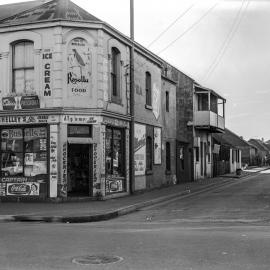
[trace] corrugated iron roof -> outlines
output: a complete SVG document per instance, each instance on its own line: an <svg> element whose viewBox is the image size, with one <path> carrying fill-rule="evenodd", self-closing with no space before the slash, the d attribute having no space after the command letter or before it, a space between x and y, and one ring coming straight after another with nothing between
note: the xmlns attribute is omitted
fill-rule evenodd
<svg viewBox="0 0 270 270"><path fill-rule="evenodd" d="M58 20L79 21L96 21L100 22L102 21L92 15L69 0L52 0L48 1L40 0L39 1L25 2L18 6L14 5L14 10L12 15L4 18L0 16L1 20L0 25L13 25L24 24L29 23L47 21L46 22ZM0 10L7 8L5 7L11 5L1 5Z"/></svg>

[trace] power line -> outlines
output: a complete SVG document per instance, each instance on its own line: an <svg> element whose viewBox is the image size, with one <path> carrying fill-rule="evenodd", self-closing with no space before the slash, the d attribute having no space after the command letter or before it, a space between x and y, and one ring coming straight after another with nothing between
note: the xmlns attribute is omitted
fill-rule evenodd
<svg viewBox="0 0 270 270"><path fill-rule="evenodd" d="M206 80L210 77L217 67L221 61L231 42L238 29L245 12L250 2L250 0L244 1L246 0L242 0L242 3L240 8L235 18L231 28L226 37L219 51L214 60L210 66L204 77L204 80ZM246 1L246 5L245 7L244 7L244 5ZM245 9L243 11L243 6L244 8Z"/></svg>
<svg viewBox="0 0 270 270"><path fill-rule="evenodd" d="M177 17L171 24L156 37L147 47L148 48L152 46L156 41L160 39L160 37L166 33L173 25L187 13L195 4L194 2L192 5Z"/></svg>
<svg viewBox="0 0 270 270"><path fill-rule="evenodd" d="M156 54L158 55L165 51L166 50L172 45L186 34L202 21L218 4L218 2L214 4L211 8L207 10L207 12L202 15L204 16L202 16L194 23L179 36L165 47L160 51Z"/></svg>

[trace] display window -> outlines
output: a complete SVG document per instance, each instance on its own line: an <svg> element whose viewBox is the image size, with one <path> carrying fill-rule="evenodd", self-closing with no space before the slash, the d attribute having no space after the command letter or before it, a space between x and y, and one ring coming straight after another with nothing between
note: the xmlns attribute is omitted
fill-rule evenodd
<svg viewBox="0 0 270 270"><path fill-rule="evenodd" d="M124 153L124 130L122 129L115 128L111 127L107 127L106 130L106 143L105 141L106 149L106 174L109 175L124 177L125 170Z"/></svg>
<svg viewBox="0 0 270 270"><path fill-rule="evenodd" d="M9 176L14 176L33 177L47 174L47 159L48 161L47 152L47 127L28 127L26 128L17 128L1 129L1 175L6 177Z"/></svg>

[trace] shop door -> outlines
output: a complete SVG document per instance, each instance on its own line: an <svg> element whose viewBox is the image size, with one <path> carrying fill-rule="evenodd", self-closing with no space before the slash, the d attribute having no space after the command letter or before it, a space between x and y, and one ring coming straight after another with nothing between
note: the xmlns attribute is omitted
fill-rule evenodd
<svg viewBox="0 0 270 270"><path fill-rule="evenodd" d="M89 188L90 186L90 165L89 167L90 161L90 144L69 144L68 149L68 196L90 196L91 193Z"/></svg>

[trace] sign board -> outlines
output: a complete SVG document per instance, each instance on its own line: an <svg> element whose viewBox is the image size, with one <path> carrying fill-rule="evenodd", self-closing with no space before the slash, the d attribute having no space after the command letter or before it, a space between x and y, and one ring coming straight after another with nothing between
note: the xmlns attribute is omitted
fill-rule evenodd
<svg viewBox="0 0 270 270"><path fill-rule="evenodd" d="M155 127L154 128L154 164L161 164L161 128Z"/></svg>
<svg viewBox="0 0 270 270"><path fill-rule="evenodd" d="M10 110L29 109L40 108L40 104L38 96L32 95L34 96L21 96L3 97L2 100L3 110Z"/></svg>
<svg viewBox="0 0 270 270"><path fill-rule="evenodd" d="M39 195L40 185L39 183L33 182L28 182L24 183L7 183L6 186L6 195L11 195L16 196L20 195L37 196Z"/></svg>
<svg viewBox="0 0 270 270"><path fill-rule="evenodd" d="M86 40L82 38L76 38L71 40L68 46L68 50L67 65L68 63L67 72L67 76L68 96L90 96L90 88L92 77L92 58L91 54L90 47Z"/></svg>
<svg viewBox="0 0 270 270"><path fill-rule="evenodd" d="M135 124L135 129L134 148L134 155L135 171L135 175L145 175L146 163L146 127L145 125Z"/></svg>

